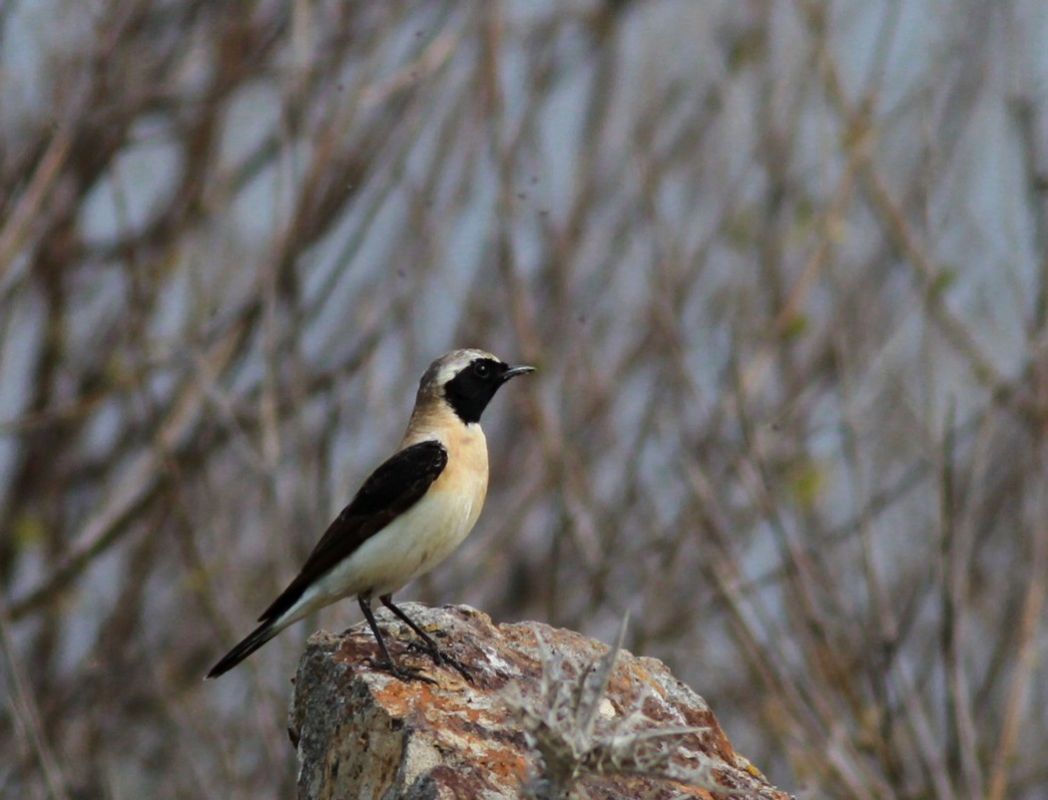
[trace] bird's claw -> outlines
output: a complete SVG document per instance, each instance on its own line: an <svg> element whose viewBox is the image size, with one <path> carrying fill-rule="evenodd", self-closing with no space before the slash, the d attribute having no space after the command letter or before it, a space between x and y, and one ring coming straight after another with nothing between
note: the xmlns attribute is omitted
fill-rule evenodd
<svg viewBox="0 0 1048 800"><path fill-rule="evenodd" d="M464 680L471 684L475 682L472 674L466 666L456 659L441 653L440 656L444 663L450 666L456 671L457 671Z"/></svg>
<svg viewBox="0 0 1048 800"><path fill-rule="evenodd" d="M422 671L414 668L401 666L389 661L373 659L367 659L366 663L374 669L388 673L404 682L419 681L433 685L437 685L437 681L424 674Z"/></svg>
<svg viewBox="0 0 1048 800"><path fill-rule="evenodd" d="M434 646L430 646L423 642L413 641L407 644L408 649L418 653L423 653L429 656L437 666L450 667L459 673L461 677L472 684L474 681L473 676L466 666L453 657L442 651Z"/></svg>

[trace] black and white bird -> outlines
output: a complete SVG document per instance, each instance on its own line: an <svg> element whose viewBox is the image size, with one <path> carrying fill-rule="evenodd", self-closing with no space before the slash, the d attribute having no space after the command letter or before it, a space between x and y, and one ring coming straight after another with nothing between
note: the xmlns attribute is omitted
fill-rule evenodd
<svg viewBox="0 0 1048 800"><path fill-rule="evenodd" d="M446 558L472 530L483 507L488 481L487 441L479 423L482 413L499 388L513 377L534 371L533 367L508 365L490 353L473 349L451 351L433 362L421 378L413 412L398 450L374 471L320 539L297 576L259 618L261 624L209 670L208 679L226 673L285 628L309 614L340 599L355 596L379 646L383 661L381 666L402 679L419 677L417 672L395 664L370 609L374 597L419 635L435 662L456 664L442 655L433 639L392 602L393 593Z"/></svg>

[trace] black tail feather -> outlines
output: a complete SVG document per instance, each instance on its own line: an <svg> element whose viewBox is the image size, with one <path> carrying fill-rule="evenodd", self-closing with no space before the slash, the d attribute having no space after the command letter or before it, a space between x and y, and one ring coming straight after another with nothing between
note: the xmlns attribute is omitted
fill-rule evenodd
<svg viewBox="0 0 1048 800"><path fill-rule="evenodd" d="M281 630L274 625L275 620L269 620L261 624L244 639L233 648L210 670L206 677L210 679L218 677L233 668L276 635Z"/></svg>

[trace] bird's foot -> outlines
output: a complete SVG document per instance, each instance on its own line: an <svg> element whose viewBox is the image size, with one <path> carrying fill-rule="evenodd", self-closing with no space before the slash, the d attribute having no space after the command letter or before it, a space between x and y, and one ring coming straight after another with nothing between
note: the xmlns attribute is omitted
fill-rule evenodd
<svg viewBox="0 0 1048 800"><path fill-rule="evenodd" d="M463 663L434 646L424 642L413 641L407 644L408 649L429 655L437 666L447 666L452 668L460 674L467 682L473 683L474 681L472 674Z"/></svg>
<svg viewBox="0 0 1048 800"><path fill-rule="evenodd" d="M404 682L418 681L428 683L432 685L437 685L437 681L424 674L422 671L411 667L401 666L390 660L367 659L367 663L374 669L386 672Z"/></svg>

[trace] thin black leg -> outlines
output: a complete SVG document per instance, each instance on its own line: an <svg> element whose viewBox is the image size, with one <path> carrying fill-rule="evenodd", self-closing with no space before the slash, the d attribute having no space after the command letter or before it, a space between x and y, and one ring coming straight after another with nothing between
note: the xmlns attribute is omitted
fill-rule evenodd
<svg viewBox="0 0 1048 800"><path fill-rule="evenodd" d="M402 610L393 603L391 593L380 597L382 604L401 620L407 624L426 644L429 651L438 663L440 658L440 651L435 641Z"/></svg>
<svg viewBox="0 0 1048 800"><path fill-rule="evenodd" d="M375 637L384 662L376 666L387 670L399 679L406 681L413 679L421 680L433 683L435 682L415 670L398 666L393 660L372 612L370 595L358 595L358 601L359 605Z"/></svg>
<svg viewBox="0 0 1048 800"><path fill-rule="evenodd" d="M395 669L395 665L385 643L384 639L373 615L370 602L370 596L360 595L358 598L358 603L375 637L382 655L387 665Z"/></svg>
<svg viewBox="0 0 1048 800"><path fill-rule="evenodd" d="M387 608L397 617L406 624L423 640L430 655L437 665L450 665L467 680L472 680L472 677L464 665L455 659L442 652L434 640L402 610L393 603L391 593L379 597L383 605Z"/></svg>

